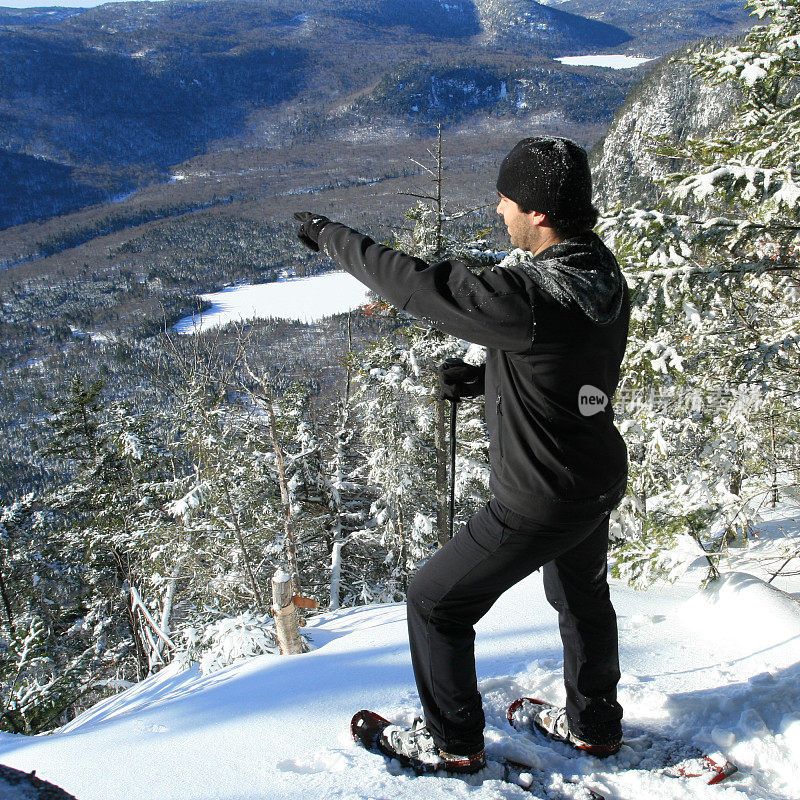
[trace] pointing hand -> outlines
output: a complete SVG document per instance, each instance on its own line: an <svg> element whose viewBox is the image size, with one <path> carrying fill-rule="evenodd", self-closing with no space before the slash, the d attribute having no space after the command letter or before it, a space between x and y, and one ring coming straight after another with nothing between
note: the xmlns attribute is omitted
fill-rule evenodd
<svg viewBox="0 0 800 800"><path fill-rule="evenodd" d="M315 252L319 252L319 236L322 230L331 220L327 217L309 212L296 212L293 217L301 223L298 232L298 239L307 247Z"/></svg>

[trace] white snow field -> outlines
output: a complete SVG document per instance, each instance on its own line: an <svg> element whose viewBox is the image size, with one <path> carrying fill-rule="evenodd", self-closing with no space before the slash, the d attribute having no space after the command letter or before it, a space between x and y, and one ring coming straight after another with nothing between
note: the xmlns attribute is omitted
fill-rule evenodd
<svg viewBox="0 0 800 800"><path fill-rule="evenodd" d="M566 65L583 66L595 66L613 69L626 69L635 67L653 60L653 58L631 56L612 54L596 54L592 55L560 57L553 59Z"/></svg>
<svg viewBox="0 0 800 800"><path fill-rule="evenodd" d="M392 604L343 609L313 617L306 629L317 648L304 656L261 656L203 677L195 667L182 673L174 666L94 707L54 734L32 737L0 735L0 762L51 781L83 800L415 800L531 798L522 788L498 781L415 775L351 743L348 722L355 711L369 707L392 719L409 722L418 711L407 646L404 605ZM685 582L640 593L614 582L611 589L619 617L623 675L620 695L628 731L643 728L693 742L706 751L719 751L739 765L740 771L718 787L627 768L623 753L606 761L568 753L565 747L513 731L503 716L508 703L522 694L561 702L561 648L554 611L545 602L538 572L505 594L478 626L477 665L487 715L487 747L540 767L558 788L561 775L582 775L609 800L735 800L798 800L800 788L800 604L790 593L800 589L798 577L780 578L784 592L741 570L729 573L709 591L696 592L699 564ZM773 513L754 545L760 556L776 553L798 529L798 521Z"/></svg>
<svg viewBox="0 0 800 800"><path fill-rule="evenodd" d="M202 299L212 302L212 307L200 316L183 318L173 328L179 333L202 332L211 328L258 318L262 319L277 318L297 320L310 323L327 316L345 312L368 302L367 288L350 274L343 272L332 272L306 278L297 278L262 284L235 286L216 293L201 295Z"/></svg>

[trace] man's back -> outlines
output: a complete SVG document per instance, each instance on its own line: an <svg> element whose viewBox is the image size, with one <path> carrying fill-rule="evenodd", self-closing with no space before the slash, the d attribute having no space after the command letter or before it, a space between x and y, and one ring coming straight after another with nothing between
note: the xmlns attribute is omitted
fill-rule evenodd
<svg viewBox="0 0 800 800"><path fill-rule="evenodd" d="M538 271L510 265L508 269L519 275L530 302L534 324L530 348L519 352L488 349L486 363L486 417L490 432L492 473L491 490L503 503L522 515L535 516L545 511L577 518L593 517L597 511L614 506L624 493L627 471L627 450L615 426L611 399L618 383L627 337L630 313L627 285L611 253L598 240L589 252L582 240L569 239L529 260L557 270L552 252L557 250L562 262L585 266L586 277L581 276L581 285L591 288L593 268L615 276L616 288L609 288L604 298L599 290L582 302L598 305L587 311L568 295L569 285L561 274L563 292L558 300L545 290ZM592 264L593 251L606 262Z"/></svg>

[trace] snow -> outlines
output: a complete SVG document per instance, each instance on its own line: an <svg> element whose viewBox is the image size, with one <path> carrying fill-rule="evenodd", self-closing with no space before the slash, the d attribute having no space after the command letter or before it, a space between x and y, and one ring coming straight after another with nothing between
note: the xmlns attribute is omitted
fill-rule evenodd
<svg viewBox="0 0 800 800"><path fill-rule="evenodd" d="M98 343L102 344L109 343L111 339L109 335L97 332L89 331L84 331L74 326L69 325L73 337L80 340L88 340L94 343Z"/></svg>
<svg viewBox="0 0 800 800"><path fill-rule="evenodd" d="M566 65L583 66L595 66L613 69L626 69L636 67L653 60L653 58L639 57L623 55L609 54L596 54L592 55L560 57L553 59Z"/></svg>
<svg viewBox="0 0 800 800"><path fill-rule="evenodd" d="M120 203L130 198L136 194L138 190L133 190L125 192L116 195L110 198L109 202L116 203ZM133 56L136 57L136 55Z"/></svg>
<svg viewBox="0 0 800 800"><path fill-rule="evenodd" d="M332 272L306 278L297 278L262 284L236 286L217 293L202 295L202 299L212 302L212 307L199 317L187 317L175 324L175 330L180 333L200 332L230 323L254 319L280 318L314 322L324 317L348 311L368 302L367 288L355 278L345 272Z"/></svg>
<svg viewBox="0 0 800 800"><path fill-rule="evenodd" d="M0 762L54 782L82 800L294 800L298 797L338 800L417 800L531 798L522 789L495 781L473 782L447 777L417 777L352 744L347 726L354 711L369 707L398 722L409 723L418 710L407 645L404 605L386 604L336 610L311 617L305 631L316 649L298 656L261 655L204 676L196 666L182 672L176 664L92 708L53 734L33 737L0 735ZM544 599L538 572L508 591L477 626L476 656L487 721L487 748L514 754L552 774L556 785L562 772L585 776L611 800L646 797L650 800L795 800L800 794L800 602L800 576L778 577L771 586L764 581L774 557L797 544L800 532L795 508L781 506L765 513L752 547L732 551L729 573L705 590L697 591L698 569L674 585L639 592L613 581L612 594L619 618L622 670L620 694L628 730L650 729L721 753L737 763L741 770L717 788L625 767L623 755L606 761L575 755L567 759L559 747L511 730L504 719L508 703L522 694L562 703L561 650L555 614ZM762 565L747 574L745 564Z"/></svg>
<svg viewBox="0 0 800 800"><path fill-rule="evenodd" d="M286 571L279 567L275 572L272 579L278 583L287 583L291 579L290 575Z"/></svg>
<svg viewBox="0 0 800 800"><path fill-rule="evenodd" d="M197 507L202 503L203 495L204 485L196 485L183 497L176 500L168 504L165 511L171 516L176 518L181 517L187 517L192 509Z"/></svg>
<svg viewBox="0 0 800 800"><path fill-rule="evenodd" d="M732 573L722 577L703 593L695 596L685 603L681 610L686 626L695 628L700 633L708 635L708 631L723 631L726 620L732 616L736 619L736 633L747 637L753 647L769 647L776 638L788 641L799 634L800 604L790 596L757 578L743 573ZM770 609L769 625L765 625L763 617L765 607Z"/></svg>

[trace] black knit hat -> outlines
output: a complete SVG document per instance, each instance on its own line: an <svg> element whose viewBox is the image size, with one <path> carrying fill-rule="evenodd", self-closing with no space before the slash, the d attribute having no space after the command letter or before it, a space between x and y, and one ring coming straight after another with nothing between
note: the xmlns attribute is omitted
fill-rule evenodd
<svg viewBox="0 0 800 800"><path fill-rule="evenodd" d="M502 162L497 182L497 191L516 203L525 211L536 211L561 219L569 219L591 213L594 209L591 201L592 187L587 152L573 141L564 138L538 136L524 139L517 144Z"/></svg>

